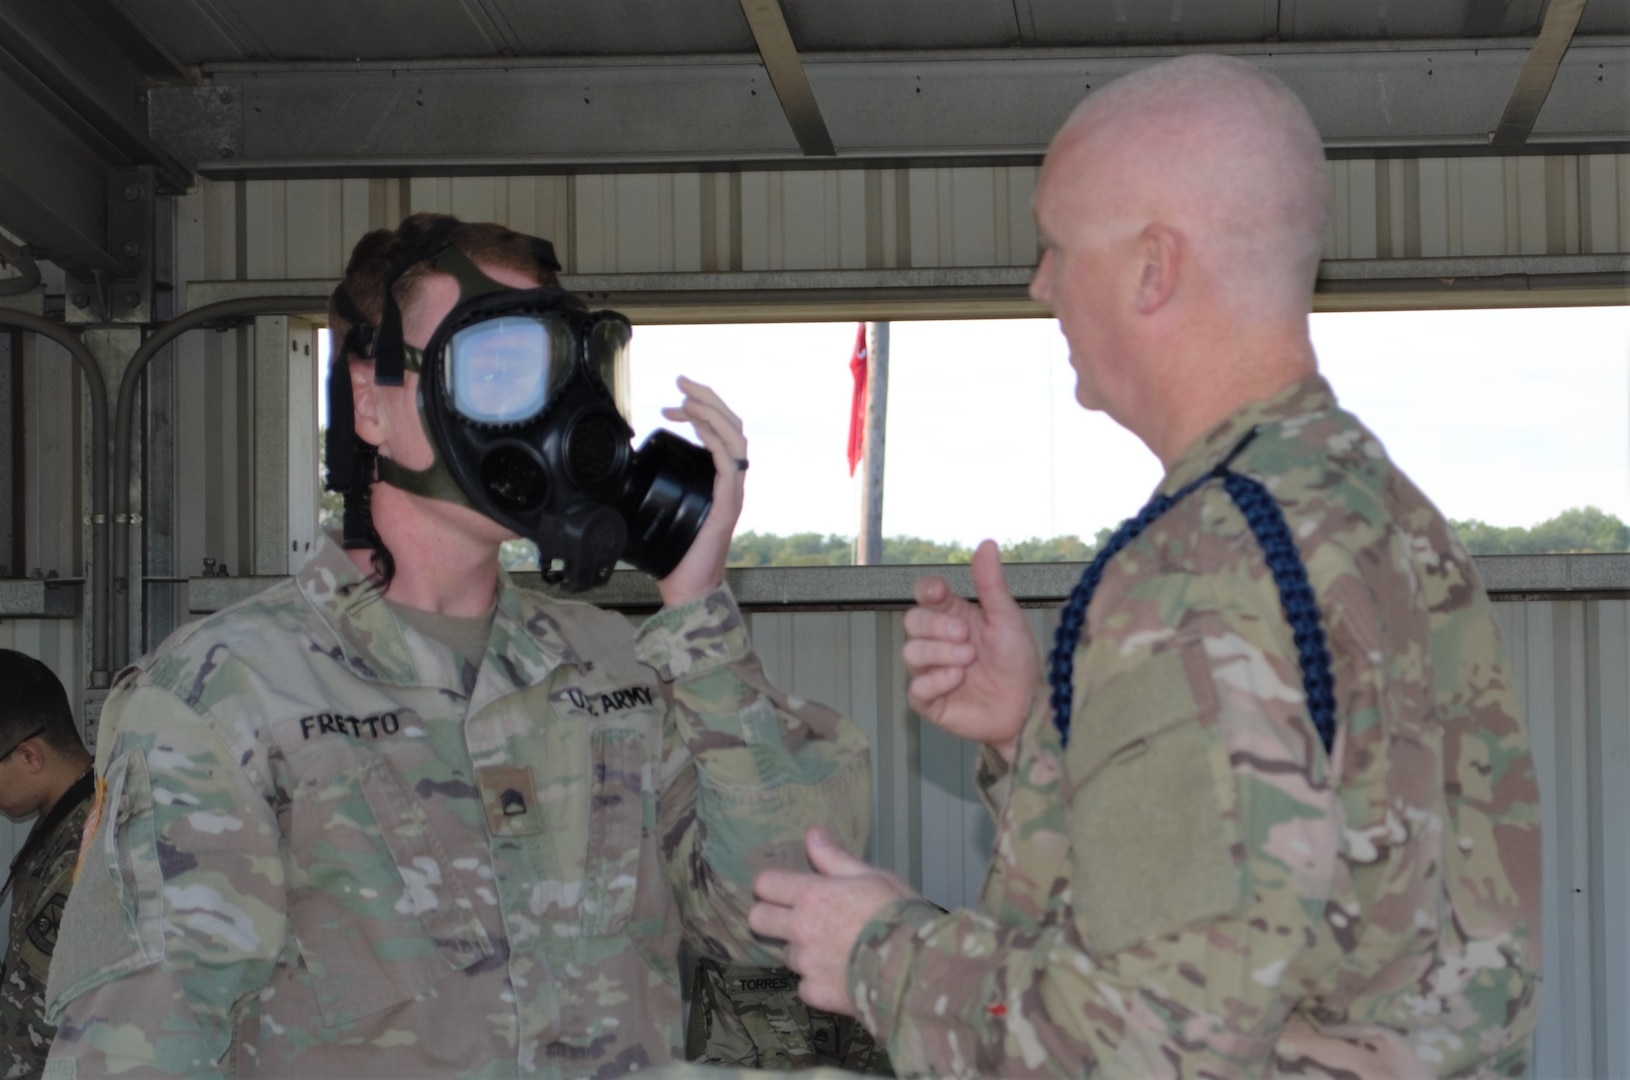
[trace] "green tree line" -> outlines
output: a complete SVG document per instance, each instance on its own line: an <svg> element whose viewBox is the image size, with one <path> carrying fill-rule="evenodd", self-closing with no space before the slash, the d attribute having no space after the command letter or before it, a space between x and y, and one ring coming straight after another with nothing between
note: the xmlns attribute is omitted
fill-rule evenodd
<svg viewBox="0 0 1630 1080"><path fill-rule="evenodd" d="M1567 510L1548 520L1528 528L1494 526L1475 519L1452 522L1464 545L1474 555L1509 555L1583 553L1620 553L1630 551L1630 525L1594 506Z"/></svg>
<svg viewBox="0 0 1630 1080"><path fill-rule="evenodd" d="M836 534L802 533L785 536L749 531L736 535L730 547L729 565L735 567L798 566L850 566L854 560L854 539ZM1072 534L1048 539L1033 538L999 546L1005 562L1064 562L1089 560L1111 532L1105 528L1090 542ZM893 536L883 540L883 563L887 565L938 565L970 562L974 548L955 542L943 543L913 536Z"/></svg>
<svg viewBox="0 0 1630 1080"><path fill-rule="evenodd" d="M1531 527L1499 527L1474 519L1451 522L1466 547L1473 555L1489 555L1630 552L1630 525L1594 506L1568 510ZM785 536L750 531L738 534L731 544L729 565L743 567L786 566L840 566L853 564L854 539L838 534L801 533ZM1112 532L1104 528L1089 542L1074 534L1047 539L1036 537L999 546L1004 562L1074 562L1090 560ZM883 563L893 565L967 564L974 550L957 542L943 543L910 536L894 536L883 540Z"/></svg>

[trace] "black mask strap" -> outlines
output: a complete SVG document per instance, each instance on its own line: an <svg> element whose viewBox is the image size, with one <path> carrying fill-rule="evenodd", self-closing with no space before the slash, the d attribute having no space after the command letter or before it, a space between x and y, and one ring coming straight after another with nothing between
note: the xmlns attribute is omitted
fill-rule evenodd
<svg viewBox="0 0 1630 1080"><path fill-rule="evenodd" d="M530 237L533 259L539 266L547 269L552 272L558 273L562 268L556 257L552 243L546 239Z"/></svg>
<svg viewBox="0 0 1630 1080"><path fill-rule="evenodd" d="M401 314L394 295L394 285L405 271L419 262L433 258L449 246L453 232L461 223L453 217L441 218L424 231L402 236L402 245L387 274L383 286L383 313L374 343L375 381L378 385L401 386L404 380L403 332Z"/></svg>
<svg viewBox="0 0 1630 1080"><path fill-rule="evenodd" d="M334 291L331 297L331 304L338 315L346 320L350 327L341 345L343 352L372 360L376 331L348 293L342 282Z"/></svg>
<svg viewBox="0 0 1630 1080"><path fill-rule="evenodd" d="M325 489L343 494L342 535L343 546L348 549L374 548L377 539L372 523L369 502L370 488L375 475L376 448L359 437L354 428L354 401L350 378L350 353L342 352L332 359L328 379L329 423L325 436L326 477Z"/></svg>
<svg viewBox="0 0 1630 1080"><path fill-rule="evenodd" d="M335 312L351 325L331 363L328 379L329 425L325 434L325 453L327 470L324 483L327 490L339 492L343 495L342 542L346 549L372 549L377 541L369 507L370 486L374 480L376 449L356 434L354 424L354 400L350 377L351 357L371 358L375 342L375 331L341 282L330 298Z"/></svg>

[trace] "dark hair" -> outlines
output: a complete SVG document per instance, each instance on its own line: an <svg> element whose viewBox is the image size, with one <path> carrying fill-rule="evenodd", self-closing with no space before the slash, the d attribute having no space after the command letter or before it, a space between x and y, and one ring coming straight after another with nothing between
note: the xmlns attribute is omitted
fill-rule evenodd
<svg viewBox="0 0 1630 1080"><path fill-rule="evenodd" d="M39 729L41 739L54 750L65 753L83 752L84 748L64 686L52 670L39 660L11 649L0 649L0 748L8 747Z"/></svg>
<svg viewBox="0 0 1630 1080"><path fill-rule="evenodd" d="M400 271L390 288L398 307L404 310L413 303L426 276L431 272L430 261L439 251L455 247L479 266L517 271L535 276L541 286L558 285L558 268L551 245L495 223L466 223L449 214L419 213L406 218L396 230L380 229L365 234L353 248L341 286L330 303L329 322L332 364L348 363L357 356L348 348L355 315L359 314L377 331L384 314L386 284L405 250L422 243L427 234L445 233L445 244ZM355 511L365 523L366 541L371 550L375 584L382 590L388 589L395 572L394 558L373 527L365 484L355 496ZM334 402L330 402L329 425L335 425Z"/></svg>

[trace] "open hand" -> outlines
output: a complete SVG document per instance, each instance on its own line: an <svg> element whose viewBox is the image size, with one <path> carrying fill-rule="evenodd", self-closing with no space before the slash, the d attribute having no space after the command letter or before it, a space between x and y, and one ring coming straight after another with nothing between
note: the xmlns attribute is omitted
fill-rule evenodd
<svg viewBox="0 0 1630 1080"><path fill-rule="evenodd" d="M872 867L841 849L823 830L815 826L806 835L806 848L815 874L776 870L763 871L755 877L754 890L759 899L749 913L749 926L758 934L785 941L784 963L801 976L799 996L812 1007L852 1016L856 1011L848 990L848 959L865 925L894 900L916 895L911 887L892 874Z"/></svg>
<svg viewBox="0 0 1630 1080"><path fill-rule="evenodd" d="M1042 661L1028 622L1008 589L996 545L987 539L976 549L971 568L978 605L955 595L944 580L934 575L919 579L915 587L916 606L906 613L904 625L908 637L901 655L912 677L907 689L910 706L941 728L959 736L989 744L1011 764L1019 734L1040 681Z"/></svg>

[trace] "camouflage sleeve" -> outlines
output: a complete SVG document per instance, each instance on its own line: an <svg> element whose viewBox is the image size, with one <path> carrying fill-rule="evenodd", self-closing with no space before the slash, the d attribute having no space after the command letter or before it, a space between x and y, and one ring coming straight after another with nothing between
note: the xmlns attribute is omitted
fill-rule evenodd
<svg viewBox="0 0 1630 1080"><path fill-rule="evenodd" d="M997 750L987 744L981 744L975 765L974 776L976 791L993 818L1000 819L1013 789L1013 769ZM1044 681L1033 692L1025 722L1027 726L1046 721L1050 713L1050 691Z"/></svg>
<svg viewBox="0 0 1630 1080"><path fill-rule="evenodd" d="M809 825L822 824L847 851L863 852L870 821L870 761L866 738L855 724L822 705L789 697L769 682L751 648L745 621L729 591L723 587L696 601L655 615L640 630L636 645L638 657L657 671L669 700L661 783L662 856L693 948L699 954L761 966L781 966L781 956L760 943L746 926L753 874L768 866L808 869L803 837Z"/></svg>
<svg viewBox="0 0 1630 1080"><path fill-rule="evenodd" d="M24 927L20 940L9 942L8 955L15 961L4 968L4 983L0 987L0 1080L40 1075L56 1029L45 1020L46 983L67 896L71 888L77 844L70 844L60 853L54 865L45 868L46 882L28 911L14 913L11 925Z"/></svg>
<svg viewBox="0 0 1630 1080"><path fill-rule="evenodd" d="M1341 816L1304 713L1290 634L1254 587L1227 579L1174 575L1140 581L1133 625L1105 627L1077 656L1075 721L1065 758L1068 791L1049 800L1052 817L1001 822L992 875L1029 852L1072 859L1068 890L1030 921L964 911L943 915L919 899L898 902L867 926L850 957L850 988L867 1028L887 1035L890 1055L901 1074L998 1075L1256 1075L1265 1069L1304 972L1339 961L1320 925L1332 887ZM1045 714L1032 716L1024 743L1033 749ZM1020 865L1014 879L1051 880L1051 875ZM1057 769L1026 769L1022 760L1014 784ZM1014 792L1013 806L1037 803Z"/></svg>
<svg viewBox="0 0 1630 1080"><path fill-rule="evenodd" d="M57 1078L114 1074L129 1070L185 1076L215 1075L231 1045L234 1026L268 980L285 938L284 886L277 819L262 787L239 762L248 758L245 747L232 747L214 726L167 692L138 688L104 710L105 793L70 897L51 975L48 1004L60 1027L46 1076Z"/></svg>

